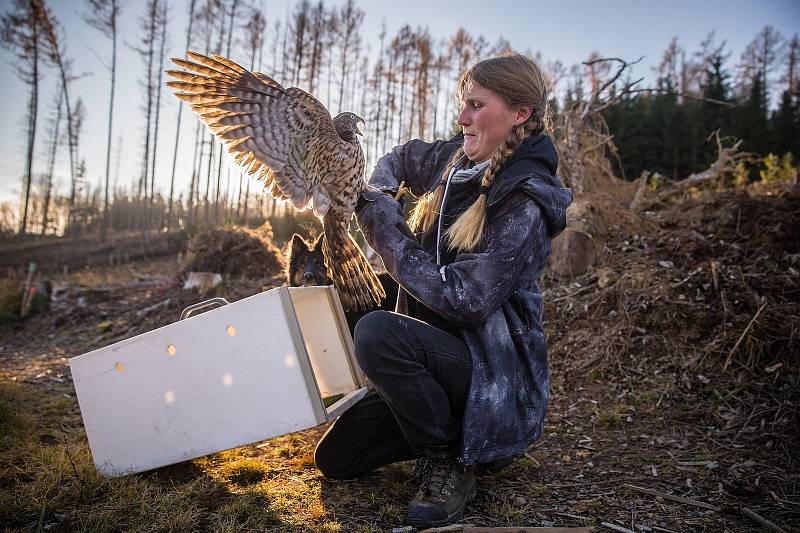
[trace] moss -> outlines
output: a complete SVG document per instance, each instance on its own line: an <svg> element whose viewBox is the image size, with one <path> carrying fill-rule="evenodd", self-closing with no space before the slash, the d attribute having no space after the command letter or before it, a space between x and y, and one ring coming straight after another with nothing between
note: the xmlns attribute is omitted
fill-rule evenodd
<svg viewBox="0 0 800 533"><path fill-rule="evenodd" d="M620 426L621 422L621 418L619 414L615 412L611 411L607 411L599 414L597 418L597 422L600 426L608 428L612 428Z"/></svg>

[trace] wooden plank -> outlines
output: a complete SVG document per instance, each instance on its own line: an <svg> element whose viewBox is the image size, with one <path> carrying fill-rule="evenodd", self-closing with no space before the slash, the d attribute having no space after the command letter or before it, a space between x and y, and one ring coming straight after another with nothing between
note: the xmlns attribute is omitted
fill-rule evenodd
<svg viewBox="0 0 800 533"><path fill-rule="evenodd" d="M592 533L596 531L594 527L480 527L457 525L452 525L438 528L431 528L420 531L420 533Z"/></svg>

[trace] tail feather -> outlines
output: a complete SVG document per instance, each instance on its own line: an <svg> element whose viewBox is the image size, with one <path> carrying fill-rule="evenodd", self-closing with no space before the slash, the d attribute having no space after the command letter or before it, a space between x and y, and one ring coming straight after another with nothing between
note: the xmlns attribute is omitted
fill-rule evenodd
<svg viewBox="0 0 800 533"><path fill-rule="evenodd" d="M346 221L336 220L330 211L323 219L324 236L323 249L329 276L333 281L345 309L349 311L366 311L378 307L385 296L385 292L377 276L372 269L363 253L347 230Z"/></svg>

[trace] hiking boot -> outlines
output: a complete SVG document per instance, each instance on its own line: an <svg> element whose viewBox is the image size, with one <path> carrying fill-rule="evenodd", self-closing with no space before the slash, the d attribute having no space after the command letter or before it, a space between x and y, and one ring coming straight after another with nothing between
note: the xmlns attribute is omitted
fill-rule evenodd
<svg viewBox="0 0 800 533"><path fill-rule="evenodd" d="M409 504L407 515L406 524L418 527L423 526L438 526L450 524L462 518L464 509L468 503L474 499L476 492L475 468L471 466L465 466L458 459L438 457L434 458L427 457L419 460L415 469L415 474L419 474L421 483L418 491Z"/></svg>

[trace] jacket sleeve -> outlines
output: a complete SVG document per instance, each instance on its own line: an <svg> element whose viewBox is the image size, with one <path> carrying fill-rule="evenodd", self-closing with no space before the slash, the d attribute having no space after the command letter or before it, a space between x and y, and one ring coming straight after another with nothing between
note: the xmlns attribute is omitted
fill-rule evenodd
<svg viewBox="0 0 800 533"><path fill-rule="evenodd" d="M525 265L543 263L549 249L549 239L538 206L524 193L514 193L504 200L485 227L483 241L485 245L480 253L460 253L452 263L441 269L432 255L423 249L405 223L398 203L392 197L376 193L358 213L358 222L368 242L381 256L388 271L412 296L447 319L460 326L479 324L510 298L515 290Z"/></svg>
<svg viewBox="0 0 800 533"><path fill-rule="evenodd" d="M369 184L382 191L397 191L400 183L404 181L406 185L416 197L428 191L435 177L437 156L442 156L444 145L451 141L440 140L430 143L415 139L395 147L388 153L378 160L369 180Z"/></svg>

